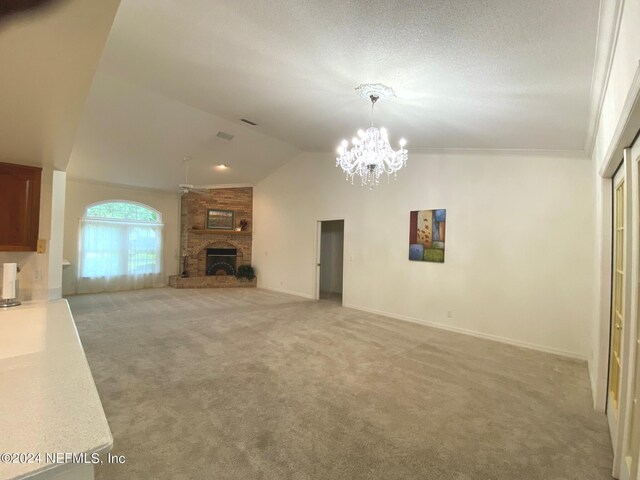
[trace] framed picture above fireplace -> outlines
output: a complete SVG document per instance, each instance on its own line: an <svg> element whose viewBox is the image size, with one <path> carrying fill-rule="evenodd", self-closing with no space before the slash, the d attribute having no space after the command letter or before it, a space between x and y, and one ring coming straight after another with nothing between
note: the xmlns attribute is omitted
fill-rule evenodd
<svg viewBox="0 0 640 480"><path fill-rule="evenodd" d="M206 228L214 230L234 230L235 225L234 212L233 210L229 210L207 209L207 217Z"/></svg>

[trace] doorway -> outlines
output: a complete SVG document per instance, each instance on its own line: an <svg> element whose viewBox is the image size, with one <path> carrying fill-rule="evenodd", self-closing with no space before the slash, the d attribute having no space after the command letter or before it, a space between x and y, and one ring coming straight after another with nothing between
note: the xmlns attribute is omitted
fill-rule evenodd
<svg viewBox="0 0 640 480"><path fill-rule="evenodd" d="M639 305L640 265L640 190L639 186L640 174L640 142L636 140L631 149L625 150L625 162L631 165L627 169L627 178L631 179L630 186L628 180L626 188L632 193L627 196L627 204L631 214L627 216L628 228L629 232L626 236L628 246L625 251L630 257L630 262L626 262L630 267L626 276L629 289L625 291L625 302L627 315L625 319L628 326L626 330L629 337L628 352L625 357L629 365L627 369L627 375L621 379L621 383L627 383L630 392L627 402L629 406L627 414L623 420L619 418L618 425L618 430L624 430L623 442L616 450L621 466L619 479L623 480L638 479L640 456L640 352L638 348L640 344ZM617 184L614 179L614 190Z"/></svg>
<svg viewBox="0 0 640 480"><path fill-rule="evenodd" d="M634 165L631 148L624 149L623 160L613 177L612 186L612 222L611 237L612 243L609 360L606 413L611 435L614 457L612 477L629 480L632 470L637 469L637 440L633 438L639 431L630 427L637 422L637 414L633 400L637 394L633 380L637 372L636 362L637 316L633 313L632 304L637 304L637 293L633 293L632 284L637 284L638 274L638 229L637 224L638 206L633 200L632 190L637 190L636 179L637 169Z"/></svg>
<svg viewBox="0 0 640 480"><path fill-rule="evenodd" d="M629 298L626 291L627 282L629 275L627 248L629 244L627 237L629 231L627 217L630 209L627 201L628 185L631 175L627 175L627 168L631 163L623 160L613 178L612 191L612 225L611 238L612 242L611 283L611 302L609 336L609 378L607 384L607 416L613 449L614 461L612 476L620 479L622 462L621 462L624 428L624 422L627 406L626 397L628 369L629 365L627 360L628 356L627 345L629 323L628 322L627 302Z"/></svg>
<svg viewBox="0 0 640 480"><path fill-rule="evenodd" d="M625 300L624 290L625 280L625 259L626 255L625 228L625 169L623 164L616 174L613 181L613 230L612 234L613 246L612 276L611 315L610 338L610 347L607 414L613 438L615 438L618 425L622 362L622 340L625 312L624 304Z"/></svg>
<svg viewBox="0 0 640 480"><path fill-rule="evenodd" d="M316 295L316 299L334 301L342 304L343 290L343 271L344 249L344 220L329 220L318 222L318 241Z"/></svg>

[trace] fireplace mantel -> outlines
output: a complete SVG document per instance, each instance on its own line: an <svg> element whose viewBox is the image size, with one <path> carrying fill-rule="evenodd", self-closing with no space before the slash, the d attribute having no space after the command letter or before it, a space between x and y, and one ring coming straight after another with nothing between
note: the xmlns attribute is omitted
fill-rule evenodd
<svg viewBox="0 0 640 480"><path fill-rule="evenodd" d="M252 231L246 231L224 230L215 230L197 229L189 230L189 233L203 234L220 235L245 235L249 236L252 235Z"/></svg>

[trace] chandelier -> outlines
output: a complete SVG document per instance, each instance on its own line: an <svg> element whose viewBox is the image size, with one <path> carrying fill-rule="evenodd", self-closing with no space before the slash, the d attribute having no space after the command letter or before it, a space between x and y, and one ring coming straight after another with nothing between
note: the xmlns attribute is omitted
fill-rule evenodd
<svg viewBox="0 0 640 480"><path fill-rule="evenodd" d="M407 143L403 138L399 142L400 148L394 151L390 145L387 131L383 128L379 129L373 126L373 118L374 106L378 100L395 96L393 89L381 84L362 84L355 89L361 97L371 100L371 126L365 130L360 129L352 140L350 149L348 142L344 139L338 149L338 156L336 160L336 166L342 168L345 173L347 181L351 180L352 185L356 175L360 177L362 186L367 186L371 189L378 184L382 174L386 173L388 178L407 164L408 152L404 147Z"/></svg>

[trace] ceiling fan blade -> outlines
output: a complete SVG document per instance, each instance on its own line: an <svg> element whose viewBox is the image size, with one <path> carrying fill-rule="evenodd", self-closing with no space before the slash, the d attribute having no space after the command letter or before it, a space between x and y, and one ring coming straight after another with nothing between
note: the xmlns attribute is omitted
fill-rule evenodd
<svg viewBox="0 0 640 480"><path fill-rule="evenodd" d="M209 193L209 189L204 188L200 187L196 187L192 185L187 185L181 184L183 185L179 185L179 189L178 191L180 195L189 194L187 193L203 194L207 194Z"/></svg>
<svg viewBox="0 0 640 480"><path fill-rule="evenodd" d="M188 193L205 194L209 194L209 189L201 187L198 187L188 183L188 178L189 164L192 158L188 157L184 157L183 163L185 170L185 183L178 185L179 189L180 196Z"/></svg>

